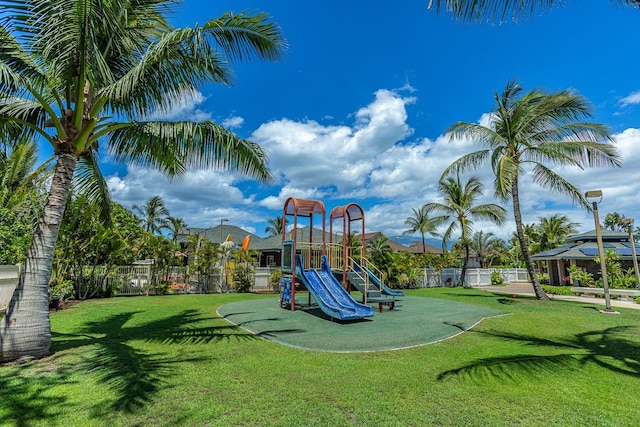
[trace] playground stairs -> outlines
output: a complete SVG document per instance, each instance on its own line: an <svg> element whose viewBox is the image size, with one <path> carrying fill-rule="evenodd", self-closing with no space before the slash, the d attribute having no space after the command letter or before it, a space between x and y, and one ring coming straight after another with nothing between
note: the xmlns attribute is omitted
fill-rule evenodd
<svg viewBox="0 0 640 427"><path fill-rule="evenodd" d="M394 301L394 298L390 298L382 294L380 290L375 283L369 282L369 286L366 292L366 301L374 303L386 302L390 302ZM358 273L354 272L347 272L347 279L351 284L355 288L359 291L364 295L365 293L365 281ZM400 307L398 304L396 307Z"/></svg>

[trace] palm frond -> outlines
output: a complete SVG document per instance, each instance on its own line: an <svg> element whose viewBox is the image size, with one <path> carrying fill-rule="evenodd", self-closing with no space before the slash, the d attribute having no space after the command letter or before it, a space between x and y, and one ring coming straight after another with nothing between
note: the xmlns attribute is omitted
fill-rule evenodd
<svg viewBox="0 0 640 427"><path fill-rule="evenodd" d="M429 0L428 8L439 12L443 10L453 14L456 19L462 21L472 21L503 24L509 22L517 22L522 19L530 19L553 10L555 8L563 6L566 2L559 0L489 0L485 1L473 0ZM640 8L640 2L637 0L611 0L612 3L633 8Z"/></svg>
<svg viewBox="0 0 640 427"><path fill-rule="evenodd" d="M444 170L441 176L441 179L451 174L455 175L475 169L484 163L488 159L491 152L490 150L482 150L464 155L456 160Z"/></svg>
<svg viewBox="0 0 640 427"><path fill-rule="evenodd" d="M130 115L147 116L157 108L168 107L167 101L186 92L195 91L199 84L206 82L229 84L231 80L231 70L228 63L214 50L200 29L185 28L166 34L145 53L137 64L114 83L98 91L97 97L113 111Z"/></svg>
<svg viewBox="0 0 640 427"><path fill-rule="evenodd" d="M585 207L586 209L590 209L589 203L584 197L580 190L551 169L541 164L536 164L533 169L532 176L533 181L541 186L554 192L568 196L572 201Z"/></svg>
<svg viewBox="0 0 640 427"><path fill-rule="evenodd" d="M95 152L92 153L79 159L74 177L74 185L76 192L86 198L88 204L95 205L99 210L100 218L104 224L111 224L111 198L108 186L100 169Z"/></svg>
<svg viewBox="0 0 640 427"><path fill-rule="evenodd" d="M118 161L145 167L153 167L172 177L181 176L189 167L198 168L211 168L235 171L263 182L270 180L271 175L267 168L267 156L259 145L241 138L219 125L209 122L196 123L190 122L134 122L126 124L117 124L112 126L107 151Z"/></svg>
<svg viewBox="0 0 640 427"><path fill-rule="evenodd" d="M286 48L286 44L282 36L282 32L279 26L271 21L271 17L263 12L252 12L246 10L238 14L230 12L224 14L220 17L209 21L202 27L211 36L229 60L245 60L253 57L269 60L278 60Z"/></svg>

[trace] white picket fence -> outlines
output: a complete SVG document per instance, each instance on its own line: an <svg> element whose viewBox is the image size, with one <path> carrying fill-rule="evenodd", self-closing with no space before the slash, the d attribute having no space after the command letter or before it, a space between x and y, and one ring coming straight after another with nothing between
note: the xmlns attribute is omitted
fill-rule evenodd
<svg viewBox="0 0 640 427"><path fill-rule="evenodd" d="M142 295L152 293L152 287L159 279L151 277L151 268L147 265L140 266L127 266L117 267L108 273L96 274L93 278L93 286L104 287L108 286L110 282L115 282L118 290L115 295ZM199 281L192 277L186 281L185 267L174 267L168 277L161 278L170 283L176 293L205 293L226 291L230 290L219 286L222 282L219 269ZM505 283L512 282L529 282L529 277L525 268L491 269L469 268L467 272L465 286L478 287L491 285L491 275L495 270L501 274ZM16 266L0 266L0 310L6 310L18 282L20 267ZM455 286L461 273L461 269L450 268L437 271L430 269L424 269L420 287L432 287ZM254 267L254 282L251 292L277 292L269 282L270 276L277 268L266 268Z"/></svg>
<svg viewBox="0 0 640 427"><path fill-rule="evenodd" d="M172 267L168 275L160 277L158 273L154 275L151 265L138 265L134 266L121 266L112 268L109 272L99 270L94 272L93 276L84 278L85 283L92 280L91 287L105 289L109 286L114 286L117 290L114 294L119 296L132 295L143 295L155 293L154 287L161 282L167 282L173 293L213 293L233 290L231 272L227 270L226 280L220 268L214 266L208 274L201 276L194 274L188 275L185 267ZM254 267L253 272L253 281L252 292L269 292L273 290L269 283L269 277L275 269Z"/></svg>
<svg viewBox="0 0 640 427"><path fill-rule="evenodd" d="M529 282L529 276L526 269L522 268L492 268L488 269L476 268L468 268L465 279L465 286L472 287L479 287L491 285L491 273L498 272L502 275L504 283L517 282ZM422 287L432 287L455 286L461 274L461 269L457 268L448 268L437 271L428 268L423 270Z"/></svg>

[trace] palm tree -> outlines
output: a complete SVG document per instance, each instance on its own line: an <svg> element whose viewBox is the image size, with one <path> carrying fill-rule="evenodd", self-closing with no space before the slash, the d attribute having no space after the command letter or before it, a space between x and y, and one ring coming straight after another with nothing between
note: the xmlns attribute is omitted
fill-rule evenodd
<svg viewBox="0 0 640 427"><path fill-rule="evenodd" d="M536 89L521 95L522 90L515 81L510 81L501 95L495 94L496 104L488 126L461 122L450 127L451 138L468 137L484 148L460 157L444 172L473 170L485 162L490 162L495 176L494 185L495 195L500 201L512 201L517 233L526 266L538 299L548 299L537 279L524 233L520 206L519 177L525 170L525 166L531 166L533 181L550 190L569 196L574 202L591 209L581 191L544 163L579 167L620 165L620 157L615 147L607 143L611 140L608 131L603 125L578 121L590 117L589 105L586 99L573 91L566 90L548 94Z"/></svg>
<svg viewBox="0 0 640 427"><path fill-rule="evenodd" d="M428 8L438 11L444 8L445 10L453 13L457 18L467 21L478 21L505 22L516 21L521 18L528 19L552 10L555 6L562 6L565 2L561 0L488 0L484 1L474 0L429 0ZM640 0L611 0L612 3L636 8L640 8Z"/></svg>
<svg viewBox="0 0 640 427"><path fill-rule="evenodd" d="M617 212L607 213L604 220L604 227L606 230L617 231L624 231L626 227L622 221L626 216Z"/></svg>
<svg viewBox="0 0 640 427"><path fill-rule="evenodd" d="M577 228L580 224L569 220L567 216L558 214L554 214L547 217L540 217L540 222L536 228L537 246L538 252L540 252L556 248L564 244L569 236L577 232Z"/></svg>
<svg viewBox="0 0 640 427"><path fill-rule="evenodd" d="M137 213L141 218L142 224L147 232L154 234L160 233L162 229L168 227L168 219L170 215L169 211L166 207L164 202L160 196L152 196L142 207L137 205L132 206L133 211Z"/></svg>
<svg viewBox="0 0 640 427"><path fill-rule="evenodd" d="M187 227L187 223L185 222L183 218L168 216L167 221L166 227L171 234L173 243L177 243L177 236L181 231Z"/></svg>
<svg viewBox="0 0 640 427"><path fill-rule="evenodd" d="M474 251L482 269L489 266L490 264L493 247L493 243L499 240L492 232L485 232L481 230L473 233L470 242L470 249Z"/></svg>
<svg viewBox="0 0 640 427"><path fill-rule="evenodd" d="M283 218L280 216L278 216L267 221L269 225L265 228L265 234L266 232L268 236L278 236L282 235L283 225Z"/></svg>
<svg viewBox="0 0 640 427"><path fill-rule="evenodd" d="M155 0L151 2L14 0L1 2L3 15L0 31L0 121L19 126L25 134L34 135L52 146L57 160L47 201L35 233L23 275L5 316L0 323L0 360L5 361L25 357L41 357L48 354L51 338L47 304L47 290L54 248L71 183L76 178L78 191L103 202L108 214L108 189L99 169L97 156L99 143L115 161L159 170L171 177L179 177L191 167L228 169L265 182L270 178L264 151L255 143L242 139L221 126L210 122L177 122L147 120L155 113L169 110L178 98L196 93L199 85L209 82L227 84L231 81L233 63L249 59L278 59L283 52L284 42L279 28L264 12L228 13L193 28L172 28L167 19L175 2L168 0Z"/></svg>
<svg viewBox="0 0 640 427"><path fill-rule="evenodd" d="M375 266L377 268L385 273L388 278L389 272L389 267L392 263L393 255L392 257L393 250L389 244L390 239L383 235L381 235L374 239L373 239L366 243L367 258L371 260Z"/></svg>
<svg viewBox="0 0 640 427"><path fill-rule="evenodd" d="M424 206L419 209L412 208L414 217L408 217L404 224L411 227L410 229L403 232L403 235L412 234L416 232L420 232L422 239L422 243L423 253L426 253L426 249L425 234L429 234L435 237L438 237L437 229L439 224L437 220L430 218Z"/></svg>
<svg viewBox="0 0 640 427"><path fill-rule="evenodd" d="M447 247L454 232L460 229L460 241L464 249L465 254L461 273L457 286L464 285L470 252L471 236L474 220L487 220L497 224L502 224L506 215L505 209L495 204L476 204L477 199L483 195L483 186L478 177L473 176L463 185L458 174L455 179L449 175L440 179L438 191L445 196L443 202L434 202L423 205L426 213L436 213L440 215L435 220L442 224L446 222L450 223L443 235L443 249Z"/></svg>

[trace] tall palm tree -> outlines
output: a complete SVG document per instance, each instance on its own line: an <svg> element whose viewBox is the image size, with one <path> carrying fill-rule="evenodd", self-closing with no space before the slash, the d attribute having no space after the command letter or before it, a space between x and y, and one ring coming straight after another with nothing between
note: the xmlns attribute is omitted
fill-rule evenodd
<svg viewBox="0 0 640 427"><path fill-rule="evenodd" d="M278 216L267 221L269 225L265 228L265 234L266 232L268 236L278 236L282 235L283 225L283 218L280 216Z"/></svg>
<svg viewBox="0 0 640 427"><path fill-rule="evenodd" d="M168 218L170 217L170 213L161 197L156 195L150 198L143 206L133 205L132 208L141 218L142 224L147 232L154 234L160 233L163 228L167 228L168 224Z"/></svg>
<svg viewBox="0 0 640 427"><path fill-rule="evenodd" d="M605 126L579 121L590 116L589 104L585 98L571 90L565 90L548 94L536 89L523 94L520 86L515 81L509 81L501 95L495 94L495 107L488 126L462 122L456 123L450 128L451 138L467 137L483 148L463 156L455 161L444 172L473 170L484 163L490 162L495 177L494 184L495 195L500 201L512 201L517 233L526 266L538 299L548 299L547 295L543 292L535 273L524 232L520 206L519 179L527 166L531 168L533 181L545 188L568 196L576 203L591 208L579 189L564 179L550 166L575 166L581 168L588 166L620 166L620 157L616 149L610 143L610 136Z"/></svg>
<svg viewBox="0 0 640 427"><path fill-rule="evenodd" d="M547 217L542 217L538 220L540 221L536 228L537 246L537 252L540 252L556 248L564 244L569 236L577 232L577 228L580 224L576 222L572 222L566 215L554 214Z"/></svg>
<svg viewBox="0 0 640 427"><path fill-rule="evenodd" d="M423 253L426 253L426 249L425 234L429 234L435 237L439 236L437 229L439 224L438 219L430 218L424 206L418 209L412 208L413 216L409 217L405 220L405 225L409 225L410 229L403 232L403 235L412 234L416 232L420 232L422 239L422 243Z"/></svg>
<svg viewBox="0 0 640 427"><path fill-rule="evenodd" d="M104 202L105 212L108 206L108 189L100 171L97 157L99 143L114 161L156 169L172 177L179 177L190 167L229 169L262 181L270 179L264 151L255 143L242 139L221 126L210 122L177 122L148 120L159 111L169 111L178 98L196 93L199 85L212 82L230 84L234 62L255 58L273 60L283 54L284 42L279 28L264 12L228 13L193 28L172 28L167 19L175 2L171 0L132 1L30 0L1 0L2 18L0 29L0 122L16 124L26 134L35 135L53 148L57 160L47 201L33 240L22 277L5 316L0 323L0 361L24 357L41 357L48 354L51 338L47 304L47 289L55 245L70 186L75 177L79 191Z"/></svg>
<svg viewBox="0 0 640 427"><path fill-rule="evenodd" d="M473 176L463 185L458 174L455 179L451 176L445 176L440 180L438 190L444 197L443 202L435 202L424 204L425 212L440 214L436 217L440 224L450 222L443 235L443 248L446 248L454 232L460 229L460 241L464 249L465 254L461 273L457 286L465 285L466 273L470 254L471 238L474 220L487 220L497 224L502 224L506 215L505 209L495 204L476 204L477 199L483 195L483 185L477 176Z"/></svg>
<svg viewBox="0 0 640 427"><path fill-rule="evenodd" d="M505 22L516 21L521 18L528 19L552 10L555 7L564 5L566 2L559 0L489 0L483 1L479 0L429 0L427 8L439 11L443 9L454 14L457 18L467 21L476 21ZM633 8L640 8L640 0L609 0L614 4L632 7Z"/></svg>

